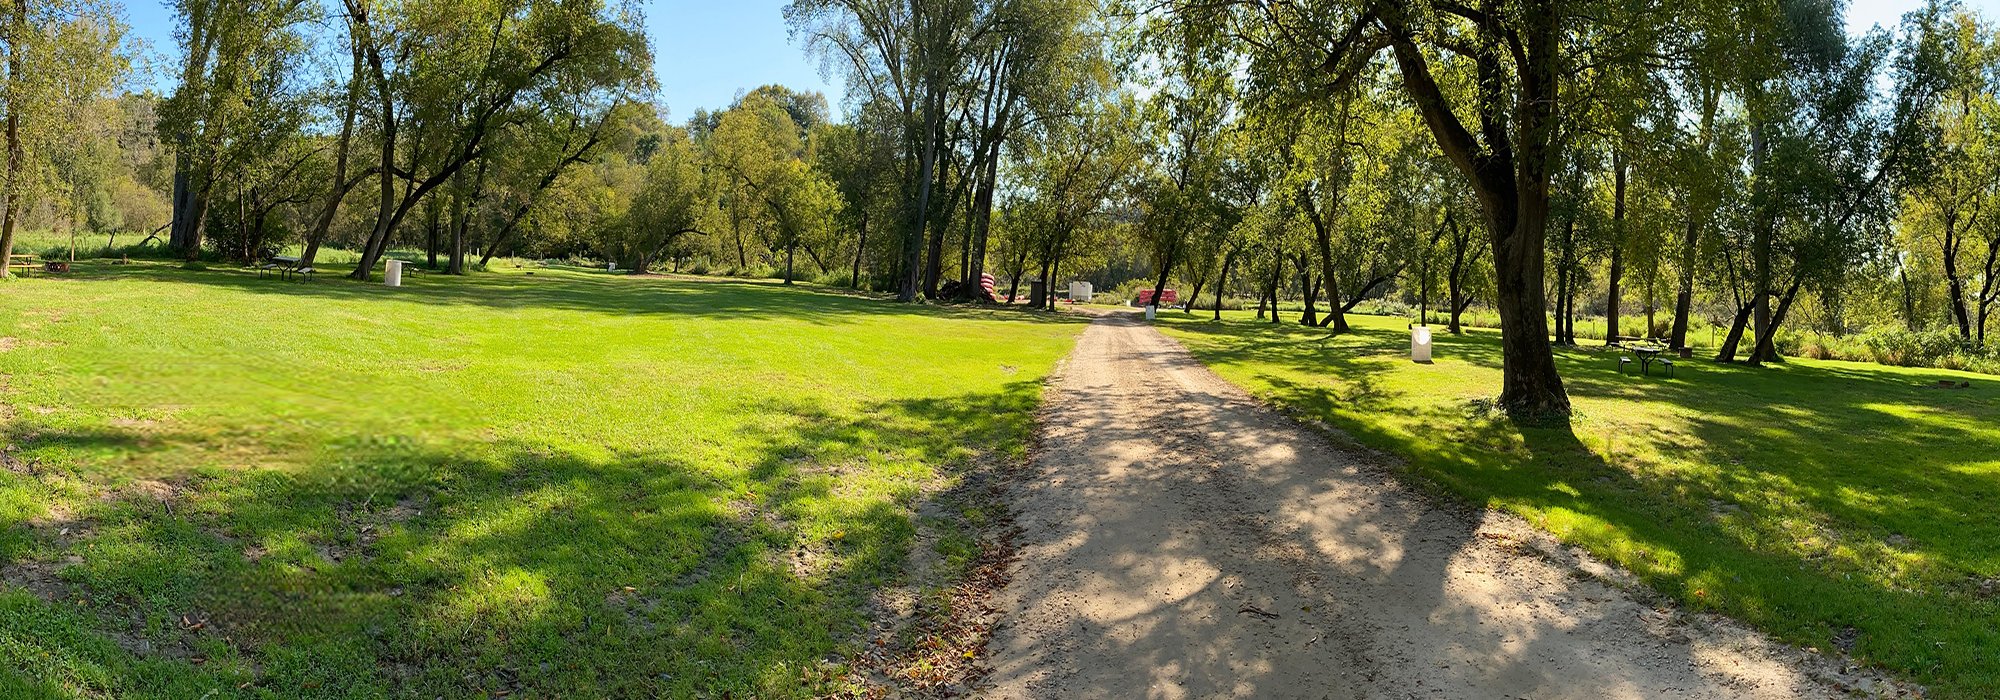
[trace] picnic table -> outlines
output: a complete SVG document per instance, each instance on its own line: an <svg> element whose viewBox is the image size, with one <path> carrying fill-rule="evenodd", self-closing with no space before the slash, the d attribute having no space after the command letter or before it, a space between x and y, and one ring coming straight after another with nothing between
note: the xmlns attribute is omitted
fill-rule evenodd
<svg viewBox="0 0 2000 700"><path fill-rule="evenodd" d="M15 268L19 268L23 274L30 274L38 264L39 259L37 255L33 254L9 254L8 259L10 269Z"/></svg>
<svg viewBox="0 0 2000 700"><path fill-rule="evenodd" d="M289 279L295 275L302 279L308 279L317 272L311 267L302 265L301 259L295 256L271 256L257 267L261 279L266 273L276 272L284 279Z"/></svg>
<svg viewBox="0 0 2000 700"><path fill-rule="evenodd" d="M1662 355L1666 353L1668 348L1659 345L1640 343L1623 345L1624 349L1631 353L1633 357L1629 358L1620 357L1620 371L1623 372L1626 365L1630 364L1636 359L1642 370L1642 375L1649 375L1651 366L1656 363L1662 364L1668 376L1672 376L1674 363Z"/></svg>

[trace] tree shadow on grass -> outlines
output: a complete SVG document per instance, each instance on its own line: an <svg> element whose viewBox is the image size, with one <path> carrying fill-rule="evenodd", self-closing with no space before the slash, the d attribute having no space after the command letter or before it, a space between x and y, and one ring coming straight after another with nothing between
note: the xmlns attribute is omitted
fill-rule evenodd
<svg viewBox="0 0 2000 700"><path fill-rule="evenodd" d="M864 630L868 596L899 578L914 535L911 515L931 483L985 459L1010 458L1029 435L1040 383L1022 381L997 392L878 403L846 409L806 404L766 406L786 416L778 428L748 433L736 464L702 464L665 452L590 454L520 442L424 446L412 440L354 440L351 452L286 471L220 463L173 477L174 493L118 493L72 501L82 536L58 535L45 522L11 522L36 543L9 565L31 564L55 571L63 589L46 598L0 595L0 638L61 664L24 666L21 687L88 687L113 695L348 697L432 697L504 692L534 696L789 696L811 691L831 677L825 661ZM119 451L158 449L158 437L49 429L15 438L30 461L60 452L71 464ZM8 472L7 487L45 477Z"/></svg>
<svg viewBox="0 0 2000 700"><path fill-rule="evenodd" d="M388 289L379 282L358 282L330 273L308 282L289 281L238 269L184 270L160 264L107 265L80 266L62 282L144 279L206 285L243 292L301 298L362 301L406 301L430 305L467 306L500 310L553 309L609 314L754 319L782 318L822 325L848 324L868 315L960 316L981 313L993 318L1052 323L1081 323L1075 314L1032 313L1009 307L914 304L900 304L840 290L801 285L787 287L774 282L691 276L638 276L574 270L538 269L538 274L484 273L465 276L431 275L406 276L402 287Z"/></svg>
<svg viewBox="0 0 2000 700"><path fill-rule="evenodd" d="M1566 352L1557 356L1572 396L1583 400L1578 420L1570 426L1520 426L1493 416L1474 401L1385 391L1377 374L1406 367L1372 339L1373 353L1314 348L1292 334L1241 328L1187 328L1205 334L1191 349L1206 361L1250 367L1267 398L1409 460L1414 471L1466 498L1511 509L1635 572L1656 588L1695 606L1737 614L1793 642L1847 650L1942 690L1981 694L2000 691L2000 667L1984 652L2000 642L1989 621L1999 614L2000 524L1984 517L2000 499L2000 466L1995 463L2000 381L1951 373L1811 362L1762 369L1694 361L1673 379L1622 374L1608 353ZM1491 339L1473 338L1465 350L1439 350L1453 357L1498 356ZM1943 377L1972 382L1967 389L1939 390L1934 382Z"/></svg>

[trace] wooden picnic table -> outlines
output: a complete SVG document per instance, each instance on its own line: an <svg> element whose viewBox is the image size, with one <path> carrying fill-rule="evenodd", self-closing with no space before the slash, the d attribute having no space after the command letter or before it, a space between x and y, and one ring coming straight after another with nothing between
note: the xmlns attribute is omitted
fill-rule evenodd
<svg viewBox="0 0 2000 700"><path fill-rule="evenodd" d="M38 265L39 257L34 254L13 253L8 255L8 260L10 268L19 268L23 274L31 274L35 267Z"/></svg>

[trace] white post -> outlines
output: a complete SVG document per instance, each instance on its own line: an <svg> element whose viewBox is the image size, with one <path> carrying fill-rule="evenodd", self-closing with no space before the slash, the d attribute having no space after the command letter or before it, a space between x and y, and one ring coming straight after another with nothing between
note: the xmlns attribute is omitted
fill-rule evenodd
<svg viewBox="0 0 2000 700"><path fill-rule="evenodd" d="M402 273L403 261L391 259L385 262L385 285L391 287L400 287L402 278Z"/></svg>

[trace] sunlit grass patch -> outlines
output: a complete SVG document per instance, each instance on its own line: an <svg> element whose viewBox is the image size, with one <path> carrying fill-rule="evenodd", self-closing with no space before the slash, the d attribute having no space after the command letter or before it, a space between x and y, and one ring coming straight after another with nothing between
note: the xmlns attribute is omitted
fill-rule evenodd
<svg viewBox="0 0 2000 700"><path fill-rule="evenodd" d="M0 697L453 697L491 695L799 697L838 674L827 667L865 626L868 595L902 580L919 501L972 465L1022 457L1044 377L1082 326L1017 312L926 308L762 283L646 278L541 268L464 277L416 276L398 290L325 276L310 283L280 282L221 265L193 272L162 263L90 261L68 275L10 281L0 303L0 335L17 339L0 357L8 469L0 470Z"/></svg>

